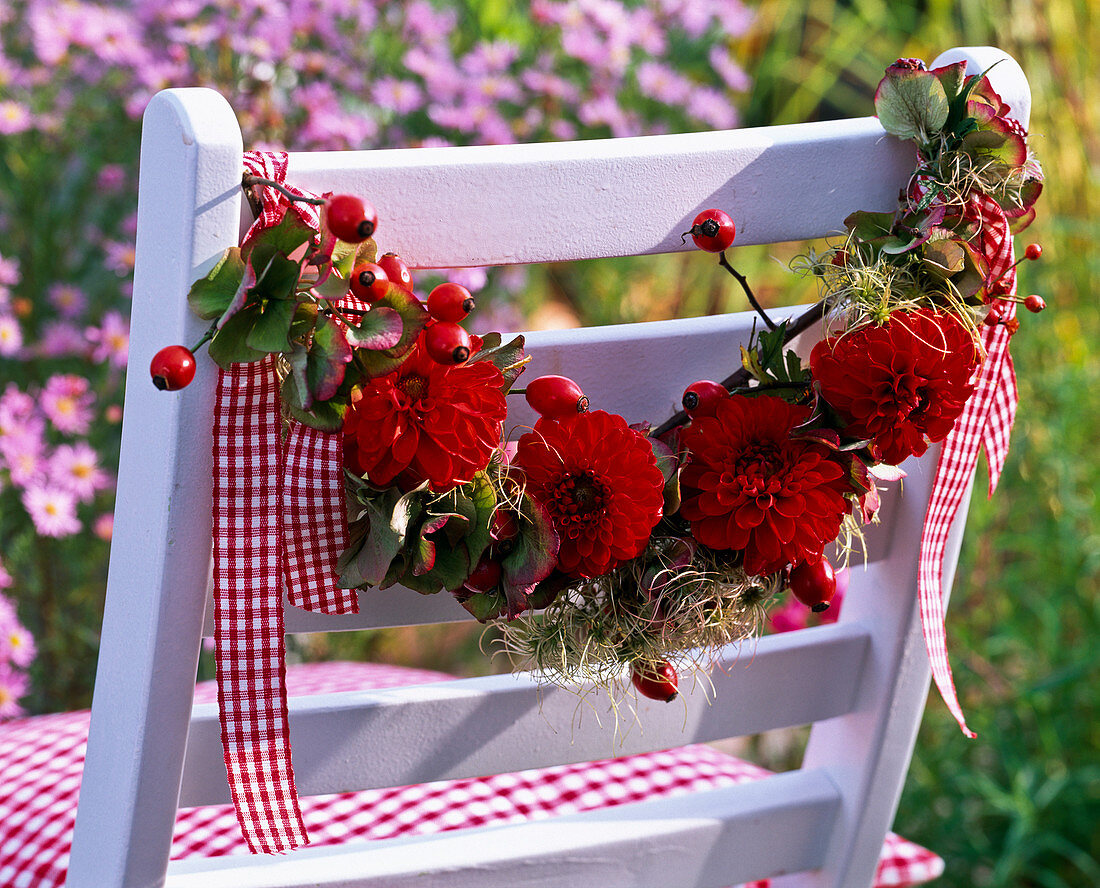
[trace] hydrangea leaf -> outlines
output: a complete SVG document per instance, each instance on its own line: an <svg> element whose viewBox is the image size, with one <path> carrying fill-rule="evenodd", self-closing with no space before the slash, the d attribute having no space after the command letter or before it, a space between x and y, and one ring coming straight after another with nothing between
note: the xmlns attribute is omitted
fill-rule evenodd
<svg viewBox="0 0 1100 888"><path fill-rule="evenodd" d="M296 313L297 304L293 299L279 298L268 300L246 336L246 344L251 348L264 353L281 353L290 351L292 346L289 340L290 329Z"/></svg>
<svg viewBox="0 0 1100 888"><path fill-rule="evenodd" d="M419 503L414 495L401 493L397 488L389 488L360 504L359 512L349 526L351 543L336 562L337 584L343 588L373 587L381 584L389 571L392 563L405 544L407 526L411 516L416 514Z"/></svg>
<svg viewBox="0 0 1100 888"><path fill-rule="evenodd" d="M930 71L890 68L880 84L874 98L876 113L884 129L889 133L903 139L920 141L941 130L948 119L950 105L942 81Z"/></svg>
<svg viewBox="0 0 1100 888"><path fill-rule="evenodd" d="M404 357L413 346L417 336L428 320L428 313L418 298L410 292L401 287L391 284L387 294L381 299L374 303L374 308L384 307L395 311L401 318L403 326L401 337L395 346L383 350L357 349L355 353L356 364L362 374L369 379L382 376L397 369L403 361Z"/></svg>
<svg viewBox="0 0 1100 888"><path fill-rule="evenodd" d="M317 233L308 226L294 212L286 212L279 224L271 228L264 229L253 243L253 251L262 245L286 256L290 255L301 246L311 241Z"/></svg>
<svg viewBox="0 0 1100 888"><path fill-rule="evenodd" d="M308 390L313 399L321 401L327 400L335 394L344 378L346 366L352 359L352 350L342 330L331 318L323 314L319 314L314 328L311 342L308 349L305 376Z"/></svg>
<svg viewBox="0 0 1100 888"><path fill-rule="evenodd" d="M198 317L208 320L220 318L225 314L239 292L243 293L247 286L242 287L246 266L237 247L227 249L220 260L206 276L195 281L192 285L188 294L188 302L191 309Z"/></svg>
<svg viewBox="0 0 1100 888"><path fill-rule="evenodd" d="M263 358L268 353L256 349L248 345L247 340L250 333L262 316L259 306L253 305L234 312L221 327L210 341L208 349L211 358L223 369L229 369L233 364L254 362Z"/></svg>
<svg viewBox="0 0 1100 888"><path fill-rule="evenodd" d="M347 340L353 348L363 348L377 351L392 348L400 341L404 326L401 316L394 310L385 306L375 306L360 318L357 325L348 327L345 332Z"/></svg>
<svg viewBox="0 0 1100 888"><path fill-rule="evenodd" d="M470 360L472 361L489 360L501 371L504 378L503 391L508 392L517 379L521 375L530 359L524 352L525 340L521 334L505 345L501 345L501 336L497 333L492 333L483 338L482 347Z"/></svg>
<svg viewBox="0 0 1100 888"><path fill-rule="evenodd" d="M470 593L466 590L460 590L453 593L457 601L473 616L481 623L485 623L503 616L507 610L507 601L504 595L499 592L484 592Z"/></svg>
<svg viewBox="0 0 1100 888"><path fill-rule="evenodd" d="M513 549L502 561L502 584L508 605L507 614L510 620L526 610L528 597L539 582L547 577L556 568L559 545L559 539L548 512L543 505L529 496L523 495L520 504L519 532Z"/></svg>

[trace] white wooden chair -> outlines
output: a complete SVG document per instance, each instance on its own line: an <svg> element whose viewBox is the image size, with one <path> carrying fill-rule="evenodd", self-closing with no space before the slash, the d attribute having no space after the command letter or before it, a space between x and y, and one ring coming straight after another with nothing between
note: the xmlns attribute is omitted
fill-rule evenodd
<svg viewBox="0 0 1100 888"><path fill-rule="evenodd" d="M241 234L241 134L228 103L212 91L186 88L159 94L145 115L131 353L112 558L89 742L69 875L70 888L115 886L376 885L516 886L523 885L721 886L779 874L774 886L868 886L900 793L930 681L916 598L918 543L935 457L910 462L904 496L890 500L866 570L854 569L841 620L833 626L765 638L714 673L714 701L698 690L681 705L641 705L644 730L632 730L618 748L608 728L587 717L572 730L576 697L514 676L291 700L291 727L297 785L303 795L471 776L597 758L814 723L803 768L756 783L689 797L635 804L526 824L261 857L227 857L167 865L176 806L228 801L215 704L192 705L210 569L211 426L216 367L203 357L195 384L177 395L157 392L141 370L162 344L195 341L202 325L187 309L186 291ZM419 267L489 265L679 251L693 215L711 205L734 211L741 244L781 242L833 233L852 209L890 209L913 167L911 148L885 136L875 118L760 129L575 143L291 155L288 181L313 192L349 191L370 197L381 213L380 242ZM685 384L699 377L722 378L735 362L753 318L729 316L535 334L528 338L537 373L567 373L580 381L595 404L637 421L669 416ZM450 598L392 592L361 597L362 616L334 618L289 610L287 631L347 629L458 620L466 615ZM996 49L956 49L936 61L967 57L971 73L1004 58L993 74L999 90L1026 120L1030 96L1021 70ZM949 589L964 521L958 520L949 546L946 584ZM517 406L509 424L532 420Z"/></svg>

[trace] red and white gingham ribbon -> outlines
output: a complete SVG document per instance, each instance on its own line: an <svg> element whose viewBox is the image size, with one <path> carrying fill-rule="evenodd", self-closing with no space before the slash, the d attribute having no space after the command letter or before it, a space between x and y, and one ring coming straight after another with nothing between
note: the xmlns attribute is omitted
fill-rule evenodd
<svg viewBox="0 0 1100 888"><path fill-rule="evenodd" d="M254 854L282 852L308 842L293 779L286 694L282 594L285 589L292 604L324 613L353 613L359 609L355 592L336 588L332 567L348 541L343 499L342 438L291 421L284 447L274 357L220 372L214 413L213 480L215 627L218 690L223 748L229 782L243 835ZM315 228L318 222L316 207L291 202L274 188L263 188L263 211L245 239L280 222L289 207ZM246 171L283 183L286 171L287 155L245 154Z"/></svg>
<svg viewBox="0 0 1100 888"><path fill-rule="evenodd" d="M922 533L918 585L922 625L933 676L942 697L965 735L972 738L976 735L967 727L957 695L947 654L942 583L944 553L949 531L963 500L981 448L985 447L989 466L989 495L993 494L1005 462L1018 399L1014 369L1008 349L1010 333L1005 324L982 328L986 357L980 368L976 388L950 435L945 440ZM995 294L1014 295L1016 288L1013 243L1008 221L997 202L983 195L974 195L967 213L980 222L980 248L989 265L987 280L998 282L990 288ZM1000 302L1002 319L1011 320L1015 316L1016 302Z"/></svg>

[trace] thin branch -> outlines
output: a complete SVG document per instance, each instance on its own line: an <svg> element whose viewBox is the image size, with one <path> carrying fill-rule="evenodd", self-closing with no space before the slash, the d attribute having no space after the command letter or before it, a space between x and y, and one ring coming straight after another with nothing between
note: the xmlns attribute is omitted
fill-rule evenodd
<svg viewBox="0 0 1100 888"><path fill-rule="evenodd" d="M784 344L788 343L824 317L825 301L819 301L787 326L784 333ZM748 384L752 377L750 373L742 367L723 380L721 384L728 390L743 388ZM689 417L685 411L679 411L650 433L652 437L659 437L663 434L687 422Z"/></svg>
<svg viewBox="0 0 1100 888"><path fill-rule="evenodd" d="M771 320L757 300L747 281L746 277L739 272L730 265L723 251L719 256L719 265L732 275L738 282L744 291L752 307L763 320L770 330L774 330L778 326Z"/></svg>
<svg viewBox="0 0 1100 888"><path fill-rule="evenodd" d="M242 179L242 187L247 188L258 185L274 188L291 201L305 203L317 206L322 206L326 204L326 200L322 198L312 198L292 193L285 185L275 181L246 173Z"/></svg>

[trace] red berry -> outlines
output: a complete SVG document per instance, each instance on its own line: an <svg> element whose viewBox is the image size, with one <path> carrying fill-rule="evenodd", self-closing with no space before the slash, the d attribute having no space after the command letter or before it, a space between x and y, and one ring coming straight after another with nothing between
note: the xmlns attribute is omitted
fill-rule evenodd
<svg viewBox="0 0 1100 888"><path fill-rule="evenodd" d="M427 310L432 317L441 321L447 321L456 323L465 319L475 306L475 301L469 290L460 285L448 282L439 285L430 292L427 301Z"/></svg>
<svg viewBox="0 0 1100 888"><path fill-rule="evenodd" d="M823 556L818 559L800 562L791 569L789 580L790 589L797 599L816 613L826 610L836 591L836 581L833 567L827 559Z"/></svg>
<svg viewBox="0 0 1100 888"><path fill-rule="evenodd" d="M150 371L154 385L161 390L174 391L186 387L193 380L196 370L196 362L193 353L183 345L170 345L158 351L151 361Z"/></svg>
<svg viewBox="0 0 1100 888"><path fill-rule="evenodd" d="M661 701L670 702L678 695L678 676L674 667L666 661L662 660L655 664L639 666L636 662L632 667L631 679L634 686L642 696Z"/></svg>
<svg viewBox="0 0 1100 888"><path fill-rule="evenodd" d="M377 213L372 205L356 196L348 194L340 194L330 198L325 207L326 220L329 230L339 239L348 243L359 243L372 236L377 226Z"/></svg>
<svg viewBox="0 0 1100 888"><path fill-rule="evenodd" d="M1025 258L1032 261L1037 260L1042 256L1042 246L1037 243L1032 243L1027 246L1025 250Z"/></svg>
<svg viewBox="0 0 1100 888"><path fill-rule="evenodd" d="M350 277L350 289L353 295L366 302L372 303L385 296L389 288L389 279L387 273L379 265L372 263L362 263L354 268Z"/></svg>
<svg viewBox="0 0 1100 888"><path fill-rule="evenodd" d="M692 418L714 416L717 404L730 396L729 391L719 383L708 380L700 380L693 383L686 388L682 398L682 403L685 410Z"/></svg>
<svg viewBox="0 0 1100 888"><path fill-rule="evenodd" d="M1034 313L1041 312L1046 306L1045 301L1038 295L1033 294L1028 296L1024 300L1024 305L1027 310Z"/></svg>
<svg viewBox="0 0 1100 888"><path fill-rule="evenodd" d="M552 375L545 375L532 380L526 387L525 397L531 407L543 417L550 419L560 419L588 411L589 401L577 383L567 377Z"/></svg>
<svg viewBox="0 0 1100 888"><path fill-rule="evenodd" d="M481 558L467 579L464 584L465 588L474 592L488 592L494 590L498 585L501 579L502 573L501 563L488 557L487 552Z"/></svg>
<svg viewBox="0 0 1100 888"><path fill-rule="evenodd" d="M454 322L439 321L427 327L425 331L425 346L430 356L439 363L449 365L463 364L470 358L470 336L464 329Z"/></svg>
<svg viewBox="0 0 1100 888"><path fill-rule="evenodd" d="M716 209L707 209L697 215L689 232L698 248L708 252L721 252L728 248L734 241L736 233L735 224L730 216L722 210Z"/></svg>
<svg viewBox="0 0 1100 888"><path fill-rule="evenodd" d="M411 273L407 264L396 254L392 252L384 253L377 261L386 273L390 281L399 284L407 289L411 290L413 286Z"/></svg>

